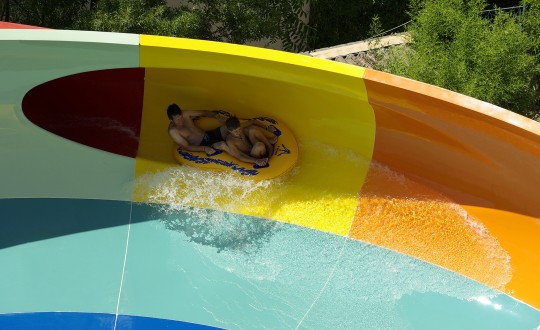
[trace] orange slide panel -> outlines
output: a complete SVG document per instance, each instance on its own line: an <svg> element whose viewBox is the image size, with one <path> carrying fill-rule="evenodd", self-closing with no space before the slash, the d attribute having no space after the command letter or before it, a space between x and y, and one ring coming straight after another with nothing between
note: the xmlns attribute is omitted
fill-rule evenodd
<svg viewBox="0 0 540 330"><path fill-rule="evenodd" d="M536 122L493 105L433 86L369 69L364 76L370 102L375 112L377 127L372 167L362 190L354 225L349 236L406 253L460 273L508 293L535 307L540 309L540 287L536 277L540 270L540 246L533 238L540 235L540 204L537 192L540 185L540 169L536 166L540 157L540 131ZM403 174L402 177L389 182L388 171ZM476 228L470 223L481 223Z"/></svg>

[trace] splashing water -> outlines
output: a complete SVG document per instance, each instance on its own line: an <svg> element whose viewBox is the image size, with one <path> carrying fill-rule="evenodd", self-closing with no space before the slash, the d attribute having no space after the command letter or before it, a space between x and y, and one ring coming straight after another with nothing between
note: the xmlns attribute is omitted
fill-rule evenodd
<svg viewBox="0 0 540 330"><path fill-rule="evenodd" d="M510 256L484 224L470 215L466 210L441 193L411 179L380 164L373 163L365 185L362 190L355 220L350 236L373 244L390 248L446 268L477 280L499 290L504 290L512 277L512 270Z"/></svg>
<svg viewBox="0 0 540 330"><path fill-rule="evenodd" d="M223 212L239 213L243 209L259 208L263 204L270 204L271 191L281 184L281 179L269 180L251 180L229 172L209 171L187 166L169 168L164 171L153 174L147 174L137 179L137 191L139 199L144 195L149 202L162 205L160 210L168 213L181 211L193 216L209 218L218 221L223 219Z"/></svg>
<svg viewBox="0 0 540 330"><path fill-rule="evenodd" d="M161 212L171 217L180 214L185 218L214 226L205 232L206 237L222 235L226 232L247 230L238 227L249 217L243 215L259 218L270 219L340 234L346 233L350 226L357 200L357 192L361 185L361 178L355 178L367 164L366 159L350 150L334 148L325 144L312 141L301 146L305 152L298 165L285 175L271 180L256 180L225 171L210 171L187 166L176 166L157 173L147 173L137 178L134 196L135 200L149 202L157 206ZM169 223L170 228L185 228L185 224L188 220L184 220ZM351 173L352 179L343 180L343 173ZM191 238L202 242L201 237ZM237 227L226 230L227 226ZM250 234L260 235L249 230Z"/></svg>
<svg viewBox="0 0 540 330"><path fill-rule="evenodd" d="M217 248L217 251L228 250L247 252L258 249L280 226L279 222L256 219L240 214L244 210L259 209L270 216L272 208L272 202L278 194L273 191L281 185L283 179L265 180L258 181L245 178L233 173L203 170L187 166L170 168L158 173L144 175L137 179L136 186L137 198L143 198L156 206L162 216L161 220L167 229L183 233L192 241L196 243Z"/></svg>

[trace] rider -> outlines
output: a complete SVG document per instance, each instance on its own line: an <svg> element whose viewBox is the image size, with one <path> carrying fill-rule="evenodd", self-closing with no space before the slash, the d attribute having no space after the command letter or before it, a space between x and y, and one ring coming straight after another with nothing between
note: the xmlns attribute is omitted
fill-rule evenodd
<svg viewBox="0 0 540 330"><path fill-rule="evenodd" d="M202 117L214 118L222 123L225 121L219 116L217 111L205 111L207 110L191 111L183 110L176 104L171 104L167 109L167 114L170 121L168 132L173 141L188 151L204 151L208 156L213 155L217 152L214 145L220 141L224 141L228 134L227 128L223 125L209 131L205 131L195 125L193 120Z"/></svg>

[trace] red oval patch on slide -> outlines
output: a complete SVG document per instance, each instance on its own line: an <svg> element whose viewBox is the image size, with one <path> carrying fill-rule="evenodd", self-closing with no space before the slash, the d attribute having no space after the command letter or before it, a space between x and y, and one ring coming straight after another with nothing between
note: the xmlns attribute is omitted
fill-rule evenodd
<svg viewBox="0 0 540 330"><path fill-rule="evenodd" d="M23 111L27 118L35 124L55 134L85 145L117 154L130 157L136 157L138 148L142 115L145 70L140 68L95 71L77 74L56 79L35 87L25 95L22 105Z"/></svg>

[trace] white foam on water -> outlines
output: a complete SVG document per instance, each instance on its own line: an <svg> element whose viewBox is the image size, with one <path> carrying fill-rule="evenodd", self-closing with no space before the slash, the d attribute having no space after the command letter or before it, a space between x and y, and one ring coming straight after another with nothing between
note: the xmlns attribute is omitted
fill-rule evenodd
<svg viewBox="0 0 540 330"><path fill-rule="evenodd" d="M234 212L240 209L268 201L269 194L264 192L270 191L280 184L281 179L269 180L255 180L243 177L233 173L222 171L210 171L187 166L175 166L158 173L147 174L137 179L136 184L136 190L142 195L146 194L148 202L162 205L160 210L168 213L182 211L194 216L206 217L211 216L215 220L222 219L218 212Z"/></svg>
<svg viewBox="0 0 540 330"><path fill-rule="evenodd" d="M141 176L136 183L150 203L155 203L166 216L162 221L167 229L185 234L192 242L198 243L194 247L214 265L249 282L241 288L250 299L254 313L280 306L280 311L290 311L290 315L282 315L284 320L297 318L299 309L305 308L305 300L319 294L321 298L314 301L314 312L309 314L304 325L309 326L310 317L317 319L318 315L331 310L328 306L335 299L336 304L345 304L360 314L365 325L381 323L381 327L406 328L406 323L395 310L402 297L412 294L435 292L462 300L474 301L485 304L500 293L479 283L453 273L417 260L351 239L262 219L255 219L236 214L237 210L247 207L257 207L261 204L271 204L273 196L277 196L281 183L298 174L300 168L296 167L287 177L273 180L257 181L226 172L207 171L185 166L170 168L162 172ZM322 157L347 157L359 166L367 162L362 156L318 143L311 143L305 148L318 148ZM457 204L450 204L468 226L481 238L491 237L484 225L468 215L466 211ZM409 181L404 175L376 163L388 176L388 180L394 184L406 186ZM493 251L493 258L500 258L498 241L494 240L492 245L485 248ZM292 288L284 297L275 294L270 283L279 288ZM227 320L228 314L215 316L224 319L223 323L232 326L232 321ZM509 255L502 257L509 267ZM321 284L328 282L327 286L321 291ZM337 269L328 276L328 269ZM358 322L358 317L350 322ZM486 240L482 239L480 243L485 244Z"/></svg>
<svg viewBox="0 0 540 330"><path fill-rule="evenodd" d="M482 260L477 260L478 264L461 265L470 271L481 264L483 267L482 272L489 275L491 280L490 284L497 289L503 290L506 284L510 282L512 278L511 256L500 244L496 237L491 234L488 229L480 220L473 217L460 205L454 202L440 192L436 196L431 192L426 196L417 193L417 196L386 196L390 203L394 202L398 205L402 204L399 199L404 198L410 201L417 201L418 212L422 212L423 207L432 212L434 216L443 219L452 215L456 215L450 219L461 220L461 225L466 228L473 235L475 244L483 250ZM404 188L418 184L408 178L403 174L393 170L385 165L375 162L370 165L383 174L384 178L392 185ZM429 226L430 219L423 219L426 225L424 226ZM400 219L392 219L392 221L404 221L401 217ZM428 203L423 203L424 197ZM428 227L423 227L422 229L428 230ZM412 214L414 215L415 210L411 210ZM429 202L437 202L436 205ZM456 256L448 256L449 259ZM449 240L449 245L453 242ZM429 211L426 215L430 215Z"/></svg>
<svg viewBox="0 0 540 330"><path fill-rule="evenodd" d="M404 174L393 170L389 167L373 160L372 161L370 165L370 166L374 168L378 171L383 172L386 178L394 184L397 184L401 186L405 186L408 182L409 181Z"/></svg>
<svg viewBox="0 0 540 330"><path fill-rule="evenodd" d="M224 251L232 251L248 253L259 248L275 230L279 230L279 225L274 221L262 219L256 219L240 214L242 210L256 209L265 211L269 219L272 212L272 201L280 195L276 191L282 183L284 178L269 180L255 180L251 178L246 178L230 172L209 171L187 166L176 166L157 173L149 174L139 177L136 181L136 192L140 195L135 198L144 199L155 205L162 215L162 221L167 229L183 233L192 241L199 244L215 248L219 252ZM295 170L286 176L294 176Z"/></svg>

